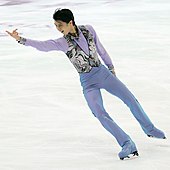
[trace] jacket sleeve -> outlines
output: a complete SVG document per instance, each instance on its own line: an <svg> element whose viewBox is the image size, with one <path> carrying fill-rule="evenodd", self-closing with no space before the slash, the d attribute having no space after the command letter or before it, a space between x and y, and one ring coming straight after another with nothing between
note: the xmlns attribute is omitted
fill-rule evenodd
<svg viewBox="0 0 170 170"><path fill-rule="evenodd" d="M61 38L53 40L39 41L25 38L21 37L20 41L18 41L19 43L24 45L26 46L30 46L37 49L37 50L46 52L50 51L54 51L54 50L58 51L62 51L66 53L68 48L68 45L65 39L63 38Z"/></svg>
<svg viewBox="0 0 170 170"><path fill-rule="evenodd" d="M109 55L103 46L98 37L94 29L91 25L88 25L86 26L87 28L93 36L94 38L95 43L97 50L98 53L104 62L106 66L110 69L114 68L112 61Z"/></svg>

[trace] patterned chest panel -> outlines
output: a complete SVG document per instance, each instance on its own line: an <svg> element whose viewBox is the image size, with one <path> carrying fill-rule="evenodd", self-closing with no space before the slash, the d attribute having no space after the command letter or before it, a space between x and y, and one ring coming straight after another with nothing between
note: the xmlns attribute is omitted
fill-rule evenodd
<svg viewBox="0 0 170 170"><path fill-rule="evenodd" d="M82 32L87 41L89 49L89 55L86 54L72 38L70 35L64 36L64 37L67 41L69 47L67 52L66 54L71 62L74 66L78 72L79 73L86 73L91 71L92 67L98 67L101 63L98 57L96 50L96 48L93 36L90 33L85 27L86 26L79 26L79 28Z"/></svg>

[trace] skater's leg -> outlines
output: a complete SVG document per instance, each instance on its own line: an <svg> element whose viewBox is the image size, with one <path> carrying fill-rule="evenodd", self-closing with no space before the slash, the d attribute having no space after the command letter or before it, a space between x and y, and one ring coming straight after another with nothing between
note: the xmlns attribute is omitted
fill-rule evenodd
<svg viewBox="0 0 170 170"><path fill-rule="evenodd" d="M99 89L95 89L88 91L84 91L84 95L86 100L88 104L88 105L93 113L101 123L105 129L111 133L116 139L120 146L123 146L125 142L131 140L129 136L115 123L105 110L103 106L103 103L101 93Z"/></svg>
<svg viewBox="0 0 170 170"><path fill-rule="evenodd" d="M111 75L107 77L107 78L103 84L103 88L105 89L112 94L120 98L130 109L134 116L140 124L145 133L148 134L155 128L153 124L137 100L134 96L122 82L116 77L112 75ZM162 138L164 136L163 132L159 131L155 136L156 137Z"/></svg>

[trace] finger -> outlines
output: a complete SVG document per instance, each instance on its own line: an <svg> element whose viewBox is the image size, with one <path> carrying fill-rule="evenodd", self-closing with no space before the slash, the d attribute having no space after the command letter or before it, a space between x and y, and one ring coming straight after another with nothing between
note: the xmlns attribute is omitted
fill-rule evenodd
<svg viewBox="0 0 170 170"><path fill-rule="evenodd" d="M19 29L15 29L15 30L12 31L15 32Z"/></svg>
<svg viewBox="0 0 170 170"><path fill-rule="evenodd" d="M17 29L16 29L12 31L13 34L17 33Z"/></svg>
<svg viewBox="0 0 170 170"><path fill-rule="evenodd" d="M12 33L6 30L6 32L10 35L12 35Z"/></svg>
<svg viewBox="0 0 170 170"><path fill-rule="evenodd" d="M17 29L13 30L12 34L16 34L17 33Z"/></svg>

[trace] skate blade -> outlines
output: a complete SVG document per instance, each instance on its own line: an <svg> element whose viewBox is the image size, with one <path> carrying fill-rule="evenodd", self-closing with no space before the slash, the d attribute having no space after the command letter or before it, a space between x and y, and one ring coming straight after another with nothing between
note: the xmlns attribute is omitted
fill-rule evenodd
<svg viewBox="0 0 170 170"><path fill-rule="evenodd" d="M148 137L158 139L168 139L164 136L163 138L158 138L151 135L147 135Z"/></svg>
<svg viewBox="0 0 170 170"><path fill-rule="evenodd" d="M127 156L123 158L120 158L120 160L127 160L137 158L139 156L138 151L136 151Z"/></svg>

